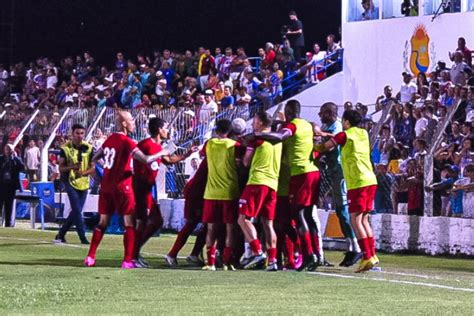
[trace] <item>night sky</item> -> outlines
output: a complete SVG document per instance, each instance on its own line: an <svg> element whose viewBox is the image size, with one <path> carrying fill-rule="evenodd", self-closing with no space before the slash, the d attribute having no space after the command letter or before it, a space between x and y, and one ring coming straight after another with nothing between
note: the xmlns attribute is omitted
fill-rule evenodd
<svg viewBox="0 0 474 316"><path fill-rule="evenodd" d="M249 56L255 56L257 47L262 47L266 41L276 41L280 39L279 31L281 26L288 23L288 10L295 9L304 24L306 45L309 50L314 41L324 42L325 36L330 33L338 34L340 22L341 1L305 0L224 0L220 1L198 0L154 0L113 1L97 0L16 0L14 32L15 38L14 47L15 59L26 61L41 56L57 58L89 50L99 62L111 63L117 51L121 50L129 57L135 57L138 52L145 52L151 54L152 50L168 48L182 50L203 45L211 48L241 45L245 47Z"/></svg>

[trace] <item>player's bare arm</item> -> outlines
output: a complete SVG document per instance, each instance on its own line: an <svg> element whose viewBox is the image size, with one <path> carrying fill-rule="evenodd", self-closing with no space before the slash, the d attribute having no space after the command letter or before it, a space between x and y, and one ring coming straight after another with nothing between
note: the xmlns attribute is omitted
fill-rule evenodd
<svg viewBox="0 0 474 316"><path fill-rule="evenodd" d="M132 157L137 160L143 163L147 164L151 163L164 156L168 156L169 155L169 151L165 149L164 149L157 153L152 155L145 155L141 150L137 149L132 153Z"/></svg>
<svg viewBox="0 0 474 316"><path fill-rule="evenodd" d="M163 156L162 159L163 163L168 164L174 164L184 160L194 153L198 151L200 149L196 146L194 146L185 153L181 155L171 155Z"/></svg>

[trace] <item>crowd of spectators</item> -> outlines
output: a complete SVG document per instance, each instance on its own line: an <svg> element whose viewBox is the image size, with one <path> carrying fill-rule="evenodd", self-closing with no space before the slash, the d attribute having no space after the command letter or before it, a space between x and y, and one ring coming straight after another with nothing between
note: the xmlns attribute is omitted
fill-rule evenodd
<svg viewBox="0 0 474 316"><path fill-rule="evenodd" d="M474 217L474 195L473 191L474 173L474 77L472 71L472 52L467 48L465 38L459 38L456 50L448 55L453 62L450 68L443 62L438 63L436 70L430 74L420 73L414 78L407 72L402 73L402 82L398 93L394 95L392 87L386 86L383 93L376 101L376 110L385 110L390 111L373 146L372 159L375 165L379 182L376 207L379 213L396 213L403 212L399 205L407 204L406 212L411 215L424 215L424 191L434 191L433 215ZM434 158L433 183L425 187L424 178L426 174L425 158ZM363 105L357 105L360 110L367 113ZM374 126L367 117L367 126ZM436 138L440 134L441 139Z"/></svg>

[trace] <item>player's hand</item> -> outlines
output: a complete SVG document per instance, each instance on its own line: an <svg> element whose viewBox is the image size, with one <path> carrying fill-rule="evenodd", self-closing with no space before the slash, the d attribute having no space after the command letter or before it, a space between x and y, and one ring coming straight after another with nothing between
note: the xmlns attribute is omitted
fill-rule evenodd
<svg viewBox="0 0 474 316"><path fill-rule="evenodd" d="M198 151L199 151L199 147L197 146L192 146L188 151L186 154L186 157L188 157L194 153Z"/></svg>

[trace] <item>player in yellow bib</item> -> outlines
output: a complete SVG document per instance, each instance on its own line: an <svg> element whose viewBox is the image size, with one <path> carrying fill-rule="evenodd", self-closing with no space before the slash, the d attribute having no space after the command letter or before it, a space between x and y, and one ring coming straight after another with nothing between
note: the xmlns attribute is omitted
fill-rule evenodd
<svg viewBox="0 0 474 316"><path fill-rule="evenodd" d="M217 122L215 131L216 137L207 141L202 150L201 155L207 157L208 169L208 178L204 193L203 216L202 221L208 224L208 230L206 238L207 254L207 266L204 268L215 272L216 240L219 227L224 224L226 228L226 237L223 258L224 269L229 270L234 270L232 263L235 231L235 227L237 222L238 213L239 187L236 163L236 157L243 156L246 148L238 142L227 137L232 129L231 121L225 119Z"/></svg>
<svg viewBox="0 0 474 316"><path fill-rule="evenodd" d="M316 252L322 246L319 242L318 226L316 222L317 214L314 207L318 199L320 183L320 174L318 169L314 163L313 152L313 140L314 136L312 124L305 120L300 118L300 103L296 100L289 100L285 106L284 113L286 121L279 132L256 134L256 138L267 140L273 143L279 142L283 142L284 151L287 156L290 170L289 193L292 215L296 220L300 237L302 249L304 256L303 263L298 271L306 269L310 271L315 270L319 262Z"/></svg>
<svg viewBox="0 0 474 316"><path fill-rule="evenodd" d="M374 200L377 187L377 182L370 159L370 146L368 134L366 130L358 127L362 119L361 115L356 110L346 110L343 115L342 122L344 131L337 134L331 139L324 144L316 146L317 151L322 152L329 151L338 146L341 146L341 158L343 173L348 190L347 195L352 228L354 229L358 242L363 253L363 258L356 272L360 272L369 270L379 261L376 255L374 234L369 221L369 212L373 210L374 204Z"/></svg>
<svg viewBox="0 0 474 316"><path fill-rule="evenodd" d="M276 235L273 226L273 221L275 217L276 198L276 191L278 187L278 179L280 168L282 149L282 144L280 143L273 145L266 141L260 140L256 140L247 144L247 148L243 162L246 167L250 166L249 177L247 184L241 196L238 222L244 235L245 239L250 245L253 255L251 259L243 268L250 268L264 262L266 258L257 235L256 229L251 221L252 218L260 217L265 236L266 247L268 259L267 271L278 271L276 256ZM271 131L272 121L271 117L265 112L255 114L252 125L254 132L261 133L267 133Z"/></svg>

